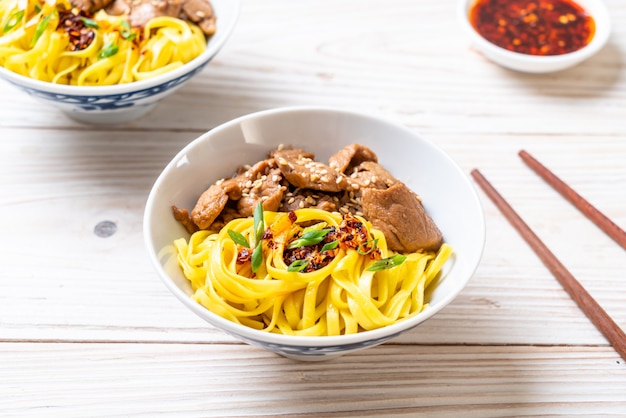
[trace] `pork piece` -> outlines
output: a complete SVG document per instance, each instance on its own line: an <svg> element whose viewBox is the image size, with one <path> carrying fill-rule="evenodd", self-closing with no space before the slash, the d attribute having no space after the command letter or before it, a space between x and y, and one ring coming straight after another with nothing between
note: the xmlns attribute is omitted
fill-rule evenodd
<svg viewBox="0 0 626 418"><path fill-rule="evenodd" d="M209 187L199 198L191 214L192 221L201 229L210 229L211 225L215 222L230 201L237 201L235 214L230 207L228 216L232 219L238 217L245 217L252 216L258 201L262 200L264 209L273 211L279 208L285 188L281 183L282 177L273 159L267 159L259 162L247 169L238 169L239 174L232 178L220 181Z"/></svg>
<svg viewBox="0 0 626 418"><path fill-rule="evenodd" d="M194 223L187 209L179 209L173 204L172 209L175 219L183 225L190 234L192 234L198 230L198 226Z"/></svg>
<svg viewBox="0 0 626 418"><path fill-rule="evenodd" d="M279 211L284 212L288 212L303 208L315 208L330 212L338 211L341 206L341 201L338 196L311 190L300 189L296 189L292 192L287 192L284 197L282 204Z"/></svg>
<svg viewBox="0 0 626 418"><path fill-rule="evenodd" d="M242 196L237 203L237 211L241 217L250 217L254 215L254 211L260 200L263 204L263 209L270 211L277 211L281 204L286 187L281 184L283 178L280 169L274 168L266 174L256 177L254 181L247 180L242 191Z"/></svg>
<svg viewBox="0 0 626 418"><path fill-rule="evenodd" d="M367 188L386 189L399 181L379 164L377 162L365 161L353 168L352 172L349 177L350 182L359 186L359 189Z"/></svg>
<svg viewBox="0 0 626 418"><path fill-rule="evenodd" d="M273 150L268 153L268 158L272 158L276 159L283 158L287 160L292 160L301 158L305 158L314 159L316 154L301 149L295 148L283 149L277 149Z"/></svg>
<svg viewBox="0 0 626 418"><path fill-rule="evenodd" d="M128 15L130 14L131 10L130 0L113 0L105 9L106 13L113 16Z"/></svg>
<svg viewBox="0 0 626 418"><path fill-rule="evenodd" d="M230 199L237 199L241 196L242 190L240 183L239 177L220 181L209 187L199 198L194 208L191 213L191 219L196 226L200 229L208 229L215 220L220 214Z"/></svg>
<svg viewBox="0 0 626 418"><path fill-rule="evenodd" d="M377 162L377 155L369 148L359 144L352 144L346 146L329 158L329 166L341 172L348 174L351 172L350 168L356 166L366 161Z"/></svg>
<svg viewBox="0 0 626 418"><path fill-rule="evenodd" d="M216 29L216 18L212 6L208 0L185 0L182 9L186 19L198 24L198 25L206 35L212 35Z"/></svg>
<svg viewBox="0 0 626 418"><path fill-rule="evenodd" d="M86 11L92 14L110 4L113 0L70 0L71 5L76 8Z"/></svg>
<svg viewBox="0 0 626 418"><path fill-rule="evenodd" d="M233 202L229 201L218 217L214 221L209 227L208 230L215 231L219 231L229 222L234 219L240 218L241 217L236 208L228 206Z"/></svg>
<svg viewBox="0 0 626 418"><path fill-rule="evenodd" d="M387 241L389 248L395 251L405 253L421 250L434 251L438 250L443 241L442 234L432 219L425 211L420 200L404 183L398 182L385 190L370 188L363 189L361 202L366 219L370 220L373 226L382 231Z"/></svg>
<svg viewBox="0 0 626 418"><path fill-rule="evenodd" d="M182 0L130 0L130 9L129 22L132 27L143 27L152 19L156 17L164 16L179 17L182 9ZM113 10L114 6L109 9ZM116 2L121 0L115 0Z"/></svg>
<svg viewBox="0 0 626 418"><path fill-rule="evenodd" d="M286 150L273 153L274 158L286 180L291 184L297 188L310 189L328 192L337 192L348 189L350 185L345 175L337 171L322 163L313 160L313 155L300 150Z"/></svg>

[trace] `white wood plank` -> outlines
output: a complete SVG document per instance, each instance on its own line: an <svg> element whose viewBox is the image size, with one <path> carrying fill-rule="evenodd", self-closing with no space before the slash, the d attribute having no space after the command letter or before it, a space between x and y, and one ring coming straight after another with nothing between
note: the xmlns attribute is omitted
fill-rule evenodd
<svg viewBox="0 0 626 418"><path fill-rule="evenodd" d="M300 363L275 356L245 345L128 344L1 344L0 349L0 377L1 411L8 416L52 414L65 417L92 416L264 416L291 415L324 416L442 416L461 415L471 417L522 416L561 414L571 416L620 415L626 410L626 378L623 361L608 349L558 347L554 348L410 346L384 345L324 363Z"/></svg>

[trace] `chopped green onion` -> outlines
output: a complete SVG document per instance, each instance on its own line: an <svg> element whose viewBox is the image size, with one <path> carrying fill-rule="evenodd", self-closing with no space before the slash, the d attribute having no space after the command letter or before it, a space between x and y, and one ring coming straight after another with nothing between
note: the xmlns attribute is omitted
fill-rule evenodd
<svg viewBox="0 0 626 418"><path fill-rule="evenodd" d="M288 272L299 272L306 268L308 266L309 262L308 260L297 260L290 264L288 268Z"/></svg>
<svg viewBox="0 0 626 418"><path fill-rule="evenodd" d="M101 59L107 58L113 56L118 53L119 47L112 41L110 41L106 43L102 49L98 54L98 58Z"/></svg>
<svg viewBox="0 0 626 418"><path fill-rule="evenodd" d="M365 255L369 254L377 248L378 237L376 239L368 241L365 243L360 245L357 249L357 253L361 255ZM370 242L372 243L372 247L368 250L364 250L361 248L366 248L366 247Z"/></svg>
<svg viewBox="0 0 626 418"><path fill-rule="evenodd" d="M34 5L36 13L40 13L42 9L41 6L40 6L37 4L35 4L35 7Z"/></svg>
<svg viewBox="0 0 626 418"><path fill-rule="evenodd" d="M251 260L252 262L252 272L256 273L260 267L263 261L262 243L260 241L256 246L253 252Z"/></svg>
<svg viewBox="0 0 626 418"><path fill-rule="evenodd" d="M122 20L120 24L121 26L121 31L120 33L123 39L130 41L134 40L137 35L136 34L131 32L131 28L129 24L126 20Z"/></svg>
<svg viewBox="0 0 626 418"><path fill-rule="evenodd" d="M332 250L338 247L340 241L336 240L325 244L322 248L320 252L321 253L326 252L324 251Z"/></svg>
<svg viewBox="0 0 626 418"><path fill-rule="evenodd" d="M260 200L255 209L254 214L254 225L255 243L255 247L252 256L252 270L255 274L257 272L263 261L262 240L265 228L262 202Z"/></svg>
<svg viewBox="0 0 626 418"><path fill-rule="evenodd" d="M319 230L311 230L305 233L299 238L293 241L288 245L287 249L292 249L300 247L314 245L320 243L328 233L333 230L329 228Z"/></svg>
<svg viewBox="0 0 626 418"><path fill-rule="evenodd" d="M90 18L84 17L81 16L80 19L84 25L85 26L91 28L99 29L100 27L96 21Z"/></svg>
<svg viewBox="0 0 626 418"><path fill-rule="evenodd" d="M376 272L395 267L401 265L405 261L407 257L401 254L396 254L396 255L377 261L368 267L366 271L372 271Z"/></svg>
<svg viewBox="0 0 626 418"><path fill-rule="evenodd" d="M229 229L227 232L231 239L237 244L246 248L250 248L250 246L246 238L240 233L236 231Z"/></svg>
<svg viewBox="0 0 626 418"><path fill-rule="evenodd" d="M255 245L260 242L263 236L264 230L265 228L264 223L263 208L262 203L260 200L255 209L254 214L254 225L255 241Z"/></svg>
<svg viewBox="0 0 626 418"><path fill-rule="evenodd" d="M48 14L50 15L45 16L38 24L33 38L30 46L33 47L37 42L44 32L53 14ZM56 14L56 9L55 12Z"/></svg>
<svg viewBox="0 0 626 418"><path fill-rule="evenodd" d="M23 19L24 15L24 10L19 10L9 17L9 18L3 29L2 33L4 34L12 29L19 24L19 22Z"/></svg>

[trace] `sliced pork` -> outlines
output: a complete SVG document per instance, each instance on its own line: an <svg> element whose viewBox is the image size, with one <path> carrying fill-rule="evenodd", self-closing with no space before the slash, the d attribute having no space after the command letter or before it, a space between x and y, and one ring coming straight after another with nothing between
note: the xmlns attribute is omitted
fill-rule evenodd
<svg viewBox="0 0 626 418"><path fill-rule="evenodd" d="M365 218L369 220L373 226L381 230L386 238L389 248L395 251L404 253L422 250L437 250L443 242L442 234L430 216L426 213L420 200L404 183L399 182L384 190L369 188L363 189L361 201Z"/></svg>

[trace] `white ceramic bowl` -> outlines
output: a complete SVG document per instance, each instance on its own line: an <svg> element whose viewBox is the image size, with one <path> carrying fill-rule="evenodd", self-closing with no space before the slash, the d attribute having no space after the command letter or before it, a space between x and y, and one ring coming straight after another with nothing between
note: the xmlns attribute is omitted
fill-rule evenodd
<svg viewBox="0 0 626 418"><path fill-rule="evenodd" d="M320 360L330 358L382 343L411 329L437 313L454 299L465 286L477 267L482 254L485 236L484 214L474 187L465 173L441 150L409 129L376 117L336 109L295 107L270 110L243 116L213 129L187 145L166 167L156 181L147 200L144 221L144 237L149 257L160 278L174 295L188 308L214 326L242 340L287 357L303 360ZM210 183L231 174L238 165L255 163L264 158L267 152L282 143L315 152L318 161L324 161L344 146L355 142L368 146L376 152L382 165L422 196L425 208L442 231L445 241L453 247L455 254L447 263L441 281L430 295L430 306L418 315L384 328L346 336L306 337L281 335L254 330L219 317L191 299L192 289L175 261L165 255L175 239L190 236L173 217L170 206L192 208L198 197Z"/></svg>
<svg viewBox="0 0 626 418"><path fill-rule="evenodd" d="M485 56L501 66L514 70L531 73L548 73L563 70L576 65L596 54L608 41L611 29L609 12L603 0L574 0L592 16L596 24L596 32L590 43L581 49L567 54L548 56L536 56L514 52L508 50L495 45L484 38L474 29L469 20L469 11L476 0L459 0L458 7L458 18L464 30L478 50L482 52Z"/></svg>
<svg viewBox="0 0 626 418"><path fill-rule="evenodd" d="M35 80L12 72L0 66L0 77L45 103L55 106L72 118L83 123L96 124L120 124L134 120L146 114L161 100L188 81L203 68L217 53L223 46L233 31L239 15L240 0L211 0L217 19L217 31L208 41L206 50L199 56L177 69L150 79L120 85L87 87L62 85Z"/></svg>

